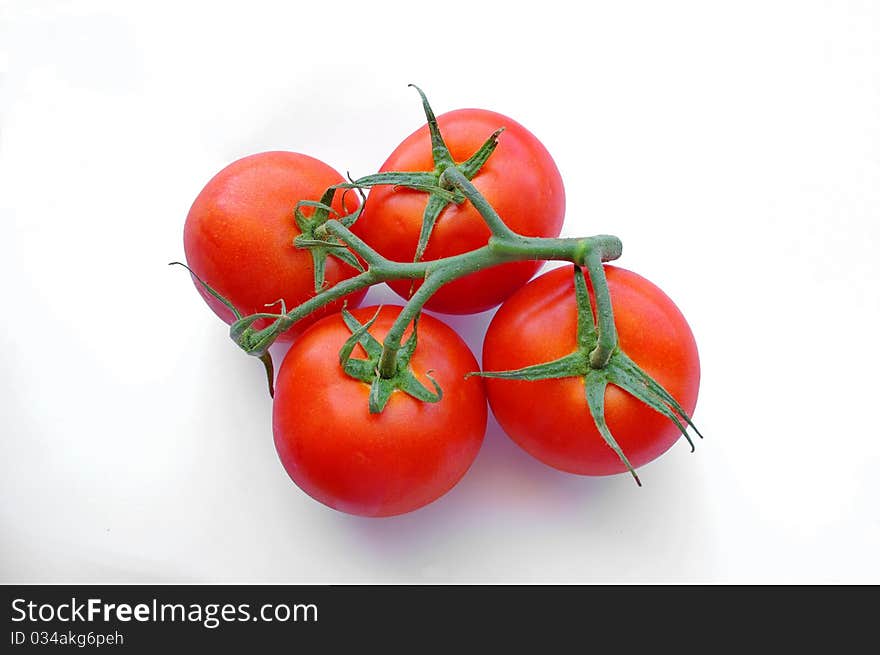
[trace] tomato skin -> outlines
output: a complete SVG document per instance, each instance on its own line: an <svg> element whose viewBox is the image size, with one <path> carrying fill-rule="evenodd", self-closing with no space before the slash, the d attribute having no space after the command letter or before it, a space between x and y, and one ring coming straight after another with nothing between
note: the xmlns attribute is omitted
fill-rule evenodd
<svg viewBox="0 0 880 655"><path fill-rule="evenodd" d="M565 195L561 176L551 156L541 142L523 126L504 115L481 109L460 109L437 117L440 130L456 163L467 160L497 128L504 127L496 149L472 181L511 229L524 236L557 237L561 230L565 209ZM370 191L363 213L353 230L384 256L397 261L412 261L415 254L428 195L423 192L380 185ZM528 281L543 262L529 261L506 264L471 274L444 286L431 297L425 307L438 312L458 314L479 312L494 307ZM466 252L486 245L491 232L472 204L466 201L459 205L449 204L439 216L422 259L427 261ZM382 165L381 171L430 171L434 169L428 128L427 124L405 139ZM409 280L389 281L389 286L402 297L409 298L411 284Z"/></svg>
<svg viewBox="0 0 880 655"><path fill-rule="evenodd" d="M593 423L585 398L584 378L575 377L534 381L487 379L487 392L493 413L506 433L527 452L555 469L583 475L609 475L627 471L623 463L604 441ZM690 416L695 408L699 388L700 368L696 343L686 320L670 298L649 281L628 270L605 265L621 349L677 399ZM558 358L575 351L577 316L572 269L564 266L540 276L509 298L496 313L487 331L482 352L485 371L514 369ZM607 423L611 432L635 468L648 463L667 451L681 436L675 424L613 385L607 386L605 398Z"/></svg>
<svg viewBox="0 0 880 655"><path fill-rule="evenodd" d="M311 253L293 246L293 239L301 233L294 219L294 210L298 200L319 200L326 188L344 180L338 172L315 158L294 152L270 151L251 155L235 161L216 174L197 196L188 214L184 229L184 245L188 266L204 281L229 300L244 315L262 312L277 313L281 306L265 307L283 298L290 309L314 296L314 275ZM279 341L290 341L309 324L324 315L340 310L343 301L339 300L302 319L279 337ZM354 269L330 256L326 266L326 284L331 285L358 273ZM196 282L196 288L214 312L227 323L233 323L233 313ZM355 193L345 197L345 213L353 211L360 205ZM358 304L365 294L364 290L348 296L349 307ZM333 205L336 211L343 212L341 194L337 192ZM253 325L257 330L266 327L271 321L262 318Z"/></svg>
<svg viewBox="0 0 880 655"><path fill-rule="evenodd" d="M278 372L273 410L273 428L277 452L290 477L305 492L322 503L345 513L375 517L390 516L413 511L435 500L451 489L469 469L483 441L488 410L482 381L478 377L464 378L466 373L478 370L478 364L467 346L455 332L439 320L423 314L418 325L418 345L411 361L412 371L427 388L434 389L425 373L429 370L444 392L438 403L421 402L397 389L381 414L368 413L369 384L347 376L338 362L338 352L351 333L339 313L322 319L305 331L287 354ZM399 313L400 307L384 305L370 333L381 342ZM356 309L351 313L363 324L374 315L376 307ZM358 345L353 356L360 359L366 355Z"/></svg>

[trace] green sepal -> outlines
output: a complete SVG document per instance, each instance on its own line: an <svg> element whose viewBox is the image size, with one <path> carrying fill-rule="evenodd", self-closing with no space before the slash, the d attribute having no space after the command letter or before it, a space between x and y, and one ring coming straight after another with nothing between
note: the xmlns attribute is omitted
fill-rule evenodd
<svg viewBox="0 0 880 655"><path fill-rule="evenodd" d="M443 187L428 185L423 186L409 185L407 188L428 193L441 199L447 204L453 202L458 203L462 201L463 197L458 192L445 189Z"/></svg>
<svg viewBox="0 0 880 655"><path fill-rule="evenodd" d="M431 370L424 373L434 387L434 391L431 391L418 380L411 371L407 369L402 372L403 378L398 387L403 391L421 401L434 403L438 402L442 399L443 395L442 389L431 374Z"/></svg>
<svg viewBox="0 0 880 655"><path fill-rule="evenodd" d="M382 412L390 399L395 389L394 385L389 382L391 380L383 379L377 372L371 384L369 396L369 412L372 414L378 414Z"/></svg>
<svg viewBox="0 0 880 655"><path fill-rule="evenodd" d="M368 188L379 185L430 187L440 188L437 184L438 176L434 171L416 171L412 172L404 171L386 171L361 177L350 184L355 188Z"/></svg>
<svg viewBox="0 0 880 655"><path fill-rule="evenodd" d="M316 209L312 218L313 222L319 225L327 221L331 214L338 217L338 212L331 207L337 189L334 185L325 190L319 202L315 203L311 203L308 201L302 201L305 206L313 205Z"/></svg>
<svg viewBox="0 0 880 655"><path fill-rule="evenodd" d="M454 162L447 146L440 132L436 118L424 92L416 85L410 84L420 95L430 134L432 146L432 154L436 169L441 169L445 167L454 165Z"/></svg>
<svg viewBox="0 0 880 655"><path fill-rule="evenodd" d="M287 310L284 298L264 306L271 307L277 304L281 304L281 310L279 314L265 313L255 313L237 320L230 325L230 337L247 353L262 359L268 352L269 347L273 344L279 335L292 326L294 322L287 314ZM254 322L261 319L272 319L273 323L260 330L256 330L252 327ZM269 393L272 393L271 384Z"/></svg>
<svg viewBox="0 0 880 655"><path fill-rule="evenodd" d="M513 379L532 381L570 377L583 377L589 371L589 364L584 352L576 351L570 354L555 360L513 370L499 371L480 371L468 373L467 377L476 376L488 378Z"/></svg>
<svg viewBox="0 0 880 655"><path fill-rule="evenodd" d="M274 398L274 367L272 358L270 353L266 350L259 358L262 363L263 363L267 377L268 388L270 397Z"/></svg>
<svg viewBox="0 0 880 655"><path fill-rule="evenodd" d="M459 196L457 192L439 186L439 174L435 171L418 171L414 172L402 171L389 171L361 177L349 184L336 185L339 188L351 188L360 189L383 185L388 185L396 187L402 187L437 195L443 198L448 202L458 202Z"/></svg>
<svg viewBox="0 0 880 655"><path fill-rule="evenodd" d="M379 308L371 319L366 324L361 325L355 317L346 309L342 309L342 316L344 321L352 334L344 345L340 355L342 358L342 352L346 352L350 355L356 343L360 343L366 352L369 358L373 358L381 356L382 346L368 331L378 318L381 308Z"/></svg>
<svg viewBox="0 0 880 655"><path fill-rule="evenodd" d="M323 289L325 282L326 259L328 254L327 248L311 248L310 252L313 262L314 285L315 293L319 293Z"/></svg>
<svg viewBox="0 0 880 655"><path fill-rule="evenodd" d="M335 248L328 251L328 255L333 257L354 268L360 272L364 272L364 267L354 254L349 249L343 249Z"/></svg>
<svg viewBox="0 0 880 655"><path fill-rule="evenodd" d="M300 249L307 249L311 253L313 264L314 290L317 294L325 287L326 263L327 256L332 256L362 273L364 269L357 257L350 251L345 243L329 236L323 226L331 216L339 215L331 206L336 191L341 185L335 185L324 192L320 201L300 200L294 208L294 217L301 233L294 238L293 245ZM361 204L356 211L340 220L353 223L359 215L363 205ZM307 218L301 208L310 207L315 209L313 216Z"/></svg>
<svg viewBox="0 0 880 655"><path fill-rule="evenodd" d="M397 356L397 359L400 364L408 364L412 357L417 346L417 329L420 318L420 314L417 314L413 321L413 327L409 338L402 344Z"/></svg>
<svg viewBox="0 0 880 655"><path fill-rule="evenodd" d="M305 216L300 207L298 203L294 210L294 219L297 225L302 233L311 233L311 221Z"/></svg>
<svg viewBox="0 0 880 655"><path fill-rule="evenodd" d="M497 147L498 143L498 138L505 128L502 127L495 131L469 159L457 165L458 169L470 180L473 179Z"/></svg>
<svg viewBox="0 0 880 655"><path fill-rule="evenodd" d="M373 316L366 324L362 325L344 308L342 312L343 320L352 332L351 336L347 339L339 353L339 362L346 374L362 381L370 381L375 374L376 368L372 361L375 356L370 353L376 353L376 348L381 354L381 346L367 331L377 319L380 311L378 308ZM358 343L367 351L369 358L365 360L352 358L353 350Z"/></svg>
<svg viewBox="0 0 880 655"><path fill-rule="evenodd" d="M434 391L430 390L416 378L410 367L410 362L417 346L417 329L418 317L414 320L412 334L403 345L397 359L398 370L392 378L384 378L379 375L378 366L383 347L368 331L378 317L381 307L368 322L362 325L351 313L344 309L342 313L343 320L352 333L343 345L339 355L339 360L344 372L350 377L370 384L369 411L374 414L382 412L396 389L424 402L437 402L442 399L442 390L428 371L426 375L434 387ZM351 357L356 344L361 345L367 353L367 359L358 359Z"/></svg>
<svg viewBox="0 0 880 655"><path fill-rule="evenodd" d="M354 188L360 199L358 206L355 211L338 219L346 228L351 228L363 212L366 202L366 196L360 187L355 186ZM343 207L345 207L345 196L343 193ZM344 188L349 189L353 187L347 184Z"/></svg>
<svg viewBox="0 0 880 655"><path fill-rule="evenodd" d="M331 256L354 268L360 272L364 272L364 267L354 254L342 243L330 243L313 239L302 239L298 236L294 243L298 247L309 250L312 257L313 267L314 287L316 295L325 288L326 280L326 259Z"/></svg>
<svg viewBox="0 0 880 655"><path fill-rule="evenodd" d="M491 378L533 380L537 380L585 376L590 369L588 354L595 346L597 339L597 332L586 284L580 267L574 266L574 278L575 298L577 305L577 334L578 350L555 360L513 370L501 371L486 371L469 373L469 375Z"/></svg>
<svg viewBox="0 0 880 655"><path fill-rule="evenodd" d="M334 185L326 189L319 201L309 200L306 199L298 201L294 209L294 217L297 224L304 235L314 235L314 230L328 220L331 214L337 217L338 213L331 207L338 185ZM302 209L304 207L310 207L315 210L311 217L306 217Z"/></svg>
<svg viewBox="0 0 880 655"><path fill-rule="evenodd" d="M242 319L242 315L234 305L226 298L220 294L197 275L195 273L190 267L183 263L175 261L176 262L170 262L169 265L179 265L186 269L190 274L209 294L220 302L229 309L237 320Z"/></svg>
<svg viewBox="0 0 880 655"><path fill-rule="evenodd" d="M601 435L607 444L618 456L632 475L638 485L641 486L641 482L634 468L611 433L607 425L604 414L605 392L608 382L607 375L605 369L590 369L585 378L585 394L588 406L595 425Z"/></svg>
<svg viewBox="0 0 880 655"><path fill-rule="evenodd" d="M693 452L696 448L687 431L686 425L692 428L699 437L703 437L685 410L670 393L646 373L631 359L624 353L618 349L613 355L606 369L609 375L609 381L622 388L641 401L676 424L681 433L689 443Z"/></svg>
<svg viewBox="0 0 880 655"><path fill-rule="evenodd" d="M313 262L316 268L316 291L319 291L323 286L323 277L319 278L317 275L317 267L324 267L324 261L319 263L315 256L316 254L325 260L327 256L331 256L354 268L360 272L364 272L364 267L354 254L348 248L343 242L332 242L316 239L307 239L300 236L295 237L294 244L297 248L310 250L313 255ZM323 275L323 269L320 274Z"/></svg>
<svg viewBox="0 0 880 655"><path fill-rule="evenodd" d="M679 430L688 442L692 453L695 449L694 445L684 426L675 413L664 403L648 390L647 386L636 376L611 363L605 370L607 374L609 382L625 390L639 400L675 423Z"/></svg>
<svg viewBox="0 0 880 655"><path fill-rule="evenodd" d="M299 214L301 220L313 222L317 220L324 222L320 219L327 219L332 214L337 215L336 210L329 204L323 201L303 200L299 200L295 208L295 215ZM311 207L317 209L311 217L306 217L302 211L301 207ZM335 191L334 186L329 189ZM329 192L325 191L325 197Z"/></svg>
<svg viewBox="0 0 880 655"><path fill-rule="evenodd" d="M281 314L257 313L242 318L232 323L229 328L230 338L243 350L248 354L258 357L262 356L275 341L279 335L295 324L288 316ZM253 323L261 319L274 319L274 322L265 328L257 330L252 327Z"/></svg>
<svg viewBox="0 0 880 655"><path fill-rule="evenodd" d="M436 222L440 214L448 203L445 199L438 195L432 193L429 198L424 211L420 233L417 246L413 260L415 262L419 262L423 255Z"/></svg>
<svg viewBox="0 0 880 655"><path fill-rule="evenodd" d="M371 375L375 373L375 369L370 361L357 359L348 359L344 365L343 369L346 373L346 374L359 380L369 379Z"/></svg>
<svg viewBox="0 0 880 655"><path fill-rule="evenodd" d="M319 239L305 238L301 235L298 235L294 240L294 245L298 248L303 249L316 248L339 249L347 249L347 245L339 241L335 242L332 242Z"/></svg>
<svg viewBox="0 0 880 655"><path fill-rule="evenodd" d="M411 336L403 343L397 358L399 370L398 375L402 376L397 386L407 393L420 400L427 402L437 402L442 399L442 391L435 379L430 375L430 371L426 372L426 376L431 382L434 387L433 393L417 379L409 368L409 364L415 352L417 345L417 331L420 315L417 315L413 321Z"/></svg>

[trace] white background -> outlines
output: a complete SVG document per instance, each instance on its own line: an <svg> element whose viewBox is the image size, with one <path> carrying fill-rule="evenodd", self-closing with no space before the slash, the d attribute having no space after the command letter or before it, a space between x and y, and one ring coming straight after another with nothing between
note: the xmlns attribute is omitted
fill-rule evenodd
<svg viewBox="0 0 880 655"><path fill-rule="evenodd" d="M880 197L880 2L413 2L155 3L6 1L0 3L0 289L0 582L567 583L880 583L880 431L877 427ZM624 240L622 264L659 283L687 315L699 344L704 374L695 418L707 437L692 455L684 442L641 470L643 489L626 476L590 479L559 473L533 460L490 424L484 447L469 473L450 494L418 512L384 521L344 516L313 501L290 482L275 454L262 367L229 342L226 329L202 303L185 272L166 263L183 257L182 226L191 202L210 176L237 157L271 148L306 152L356 176L374 172L400 140L423 122L411 81L424 87L438 113L467 105L494 109L523 123L546 144L563 174L568 202L565 235L614 233ZM453 321L477 352L491 313ZM369 298L377 302L395 297L379 288Z"/></svg>

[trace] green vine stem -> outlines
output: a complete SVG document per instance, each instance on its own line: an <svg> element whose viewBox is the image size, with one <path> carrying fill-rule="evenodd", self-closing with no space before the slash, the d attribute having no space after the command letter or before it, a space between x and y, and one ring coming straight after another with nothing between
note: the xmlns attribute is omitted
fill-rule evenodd
<svg viewBox="0 0 880 655"><path fill-rule="evenodd" d="M478 211L495 237L514 239L518 236L503 221L492 206L480 193L470 180L456 167L449 167L443 171L439 180L442 187L447 185L459 189Z"/></svg>
<svg viewBox="0 0 880 655"><path fill-rule="evenodd" d="M589 361L592 368L601 369L607 365L617 345L617 333L612 310L610 295L601 258L592 252L586 257L585 264L594 292L596 300L597 328L597 342L595 347L589 354Z"/></svg>
<svg viewBox="0 0 880 655"><path fill-rule="evenodd" d="M622 245L617 237L606 235L578 238L548 238L499 235L491 237L486 246L469 252L440 259L421 262L397 262L386 259L354 234L338 220L330 219L324 226L327 233L343 242L367 264L366 270L319 292L307 301L282 314L258 313L239 318L230 327L231 338L248 354L259 357L265 353L278 336L299 320L327 304L351 293L378 283L396 279L423 279L424 283L407 303L383 343L384 349L380 370L389 377L395 372L394 358L401 345L400 340L407 326L434 292L444 284L468 274L505 263L526 260L559 260L586 266L591 261L606 262L620 257ZM274 323L261 330L255 330L251 325L259 319L274 319ZM602 302L610 308L610 297Z"/></svg>
<svg viewBox="0 0 880 655"><path fill-rule="evenodd" d="M576 266L576 298L579 310L578 351L558 360L514 371L473 373L480 376L516 379L545 379L555 377L580 376L585 380L586 402L598 430L637 480L634 470L608 430L604 417L604 390L609 383L622 388L675 423L690 443L685 427L696 428L681 406L657 383L638 368L619 347L612 306L603 264L621 257L623 244L616 236L604 235L576 238L545 238L524 236L512 231L471 181L495 150L501 125L466 162L456 163L448 150L424 93L418 87L430 131L434 171L393 171L377 173L327 188L319 201L303 200L292 210L302 233L292 245L311 251L315 265L315 296L288 311L282 304L281 313L257 313L245 317L205 282L197 278L207 291L229 307L237 319L230 327L230 336L241 349L263 361L272 391L273 366L268 350L280 334L316 310L351 293L389 280L404 279L423 282L403 307L381 345L368 334L369 323L361 327L350 314L343 314L353 334L340 356L347 374L372 384L370 412L381 412L394 389L400 389L426 402L436 402L443 396L440 388L433 392L421 386L406 369L416 343L414 330L425 302L442 286L465 275L510 262L529 260L569 261ZM429 194L415 261L403 262L388 260L349 229L360 216L364 203L350 216L337 217L331 206L335 193L356 190L363 196L363 190L379 185L403 186ZM449 203L471 202L492 233L485 246L465 253L429 261L420 261L435 221ZM356 269L359 273L327 288L322 271L327 256L334 256ZM585 268L594 293L595 316L579 270ZM369 352L368 360L351 359L351 349L357 341ZM252 326L258 319L273 319L268 327L258 330ZM403 337L408 325L413 324L413 337L404 344ZM305 217L302 207L312 208L311 217Z"/></svg>

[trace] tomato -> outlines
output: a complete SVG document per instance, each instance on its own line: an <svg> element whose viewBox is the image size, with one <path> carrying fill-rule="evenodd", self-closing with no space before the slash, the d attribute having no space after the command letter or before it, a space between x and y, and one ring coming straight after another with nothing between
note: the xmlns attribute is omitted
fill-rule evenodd
<svg viewBox="0 0 880 655"><path fill-rule="evenodd" d="M487 394L493 412L504 431L527 452L548 465L564 471L586 475L607 475L627 471L625 466L600 435L593 422L585 398L585 384L582 376L533 381L487 379ZM700 376L699 359L694 337L683 315L668 296L651 282L626 269L605 266L620 346L641 369L661 384L691 416L696 403ZM488 327L483 347L483 366L486 371L515 369L557 359L576 350L577 309L571 267L565 267L543 274L518 291L501 306ZM605 395L605 414L609 430L635 468L651 461L667 451L681 435L675 424L617 387L608 384Z"/></svg>
<svg viewBox="0 0 880 655"><path fill-rule="evenodd" d="M276 449L288 474L303 491L322 503L346 513L374 517L400 514L420 508L445 494L461 479L475 458L484 437L488 412L482 380L475 377L465 379L466 373L478 370L478 364L467 346L453 330L437 319L423 314L418 325L418 344L411 360L411 371L430 390L429 372L443 390L442 400L435 403L420 401L396 389L381 414L369 413L370 385L346 375L339 362L339 351L351 334L340 313L319 320L304 332L287 354L278 372L273 409L273 425ZM383 306L369 332L381 342L399 313L400 307ZM376 308L362 308L351 312L363 325L374 315ZM353 356L360 358L366 356L359 344Z"/></svg>
<svg viewBox="0 0 880 655"><path fill-rule="evenodd" d="M454 160L459 163L467 160L496 129L504 127L495 150L472 181L511 229L525 236L555 237L559 235L564 217L565 197L562 179L553 159L540 141L522 125L501 114L481 109L460 109L437 117L440 130ZM403 187L379 186L371 189L362 215L353 230L388 259L413 262L429 194ZM474 313L496 306L532 277L543 262L528 261L507 264L474 273L445 285L426 303L426 308L445 313ZM491 232L470 202L448 205L438 217L422 260L430 260L463 253L486 245ZM429 131L426 124L404 140L383 164L380 171L434 171ZM401 297L408 298L412 284L408 279L388 282Z"/></svg>
<svg viewBox="0 0 880 655"><path fill-rule="evenodd" d="M276 313L281 307L266 308L268 304L284 299L288 310L314 296L314 269L311 253L293 246L294 238L301 233L294 219L295 206L299 200L319 200L326 188L344 180L338 172L317 159L294 152L272 151L247 156L232 163L215 175L197 196L188 214L184 229L184 247L188 264L195 274L228 300L244 315L262 312ZM344 300L338 300L299 321L281 336L279 340L290 340L319 317L339 310ZM330 256L326 263L326 282L329 286L356 274L358 270ZM229 324L234 318L231 311L196 283L197 289L216 314ZM360 205L355 193L346 195L344 209L341 193L336 193L333 206L337 212L352 213ZM360 303L366 290L348 296L349 307ZM270 321L262 318L253 325L257 329L265 327Z"/></svg>

